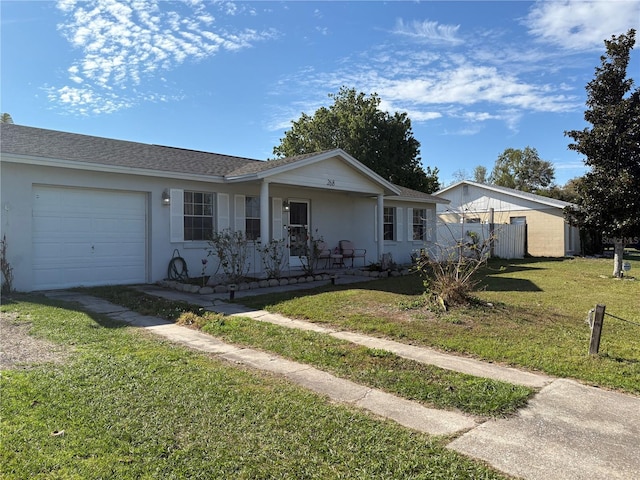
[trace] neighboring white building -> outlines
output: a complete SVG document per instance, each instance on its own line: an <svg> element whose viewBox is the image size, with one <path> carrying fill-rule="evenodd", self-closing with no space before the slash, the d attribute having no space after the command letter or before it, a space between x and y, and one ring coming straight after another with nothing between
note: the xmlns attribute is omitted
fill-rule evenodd
<svg viewBox="0 0 640 480"><path fill-rule="evenodd" d="M439 220L449 223L484 223L505 224L526 224L526 253L533 256L546 257L562 257L580 254L580 240L578 228L570 225L564 218L563 209L572 204L563 201L499 186L478 183L465 180L454 184L438 191L434 195L450 201L449 205L439 204L437 210Z"/></svg>
<svg viewBox="0 0 640 480"><path fill-rule="evenodd" d="M434 242L436 203L446 204L448 200L407 189L390 183L340 149L271 161L262 161L217 154L74 134L9 124L1 124L1 230L8 243L7 259L14 270L14 288L25 291L96 285L150 283L167 277L167 267L176 249L187 262L191 275L199 275L209 233L229 229L243 232L256 243L266 239L285 239L289 248L289 267L300 267L298 243L310 236L323 238L332 250L343 239L351 240L357 248L367 249L366 263L379 261L384 253L391 253L395 262L408 263L412 251ZM251 260L253 275L261 272L262 262L254 247Z"/></svg>

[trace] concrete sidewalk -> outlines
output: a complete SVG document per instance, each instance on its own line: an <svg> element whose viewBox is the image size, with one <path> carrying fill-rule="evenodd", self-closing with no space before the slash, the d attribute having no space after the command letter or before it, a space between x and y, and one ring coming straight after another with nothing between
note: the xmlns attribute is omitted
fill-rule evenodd
<svg viewBox="0 0 640 480"><path fill-rule="evenodd" d="M395 421L404 426L430 434L460 434L448 447L459 452L485 461L505 473L527 479L640 479L640 398L586 386L572 380L560 379L488 363L360 334L330 329L313 323L294 320L262 311L252 311L237 303L227 303L225 295L205 295L189 294L149 285L139 288L147 293L169 299L186 301L228 315L240 315L293 328L316 331L366 346L388 350L406 358L478 376L496 379L541 389L525 408L510 418L486 421L462 413L430 409L417 403L342 379L308 366L286 360L275 355L226 344L208 335L153 317L145 317L97 298L71 292L51 292L50 296L79 303L88 309L134 325L146 328L168 339L231 361L280 374L335 401L349 403ZM244 295L269 293L270 289L262 289L258 292L245 292ZM288 287L273 287L277 292ZM244 292L238 292L237 299L241 299Z"/></svg>

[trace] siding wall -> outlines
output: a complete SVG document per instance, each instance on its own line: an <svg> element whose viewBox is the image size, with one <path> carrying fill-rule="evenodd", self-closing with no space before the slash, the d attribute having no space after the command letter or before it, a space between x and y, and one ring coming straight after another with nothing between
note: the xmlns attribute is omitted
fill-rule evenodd
<svg viewBox="0 0 640 480"><path fill-rule="evenodd" d="M485 189L474 185L468 185L465 191L462 185L445 192L439 196L451 200L450 206L438 206L438 216L440 221L448 223L459 223L464 219L465 224L474 218L484 224L490 222L490 209L493 209L494 224L509 224L512 217L525 217L527 226L527 253L532 256L551 257L562 257L566 255L579 254L579 236L577 228L568 226L564 219L562 209L545 205L529 199L519 198L500 192L489 192Z"/></svg>
<svg viewBox="0 0 640 480"><path fill-rule="evenodd" d="M171 206L163 206L161 199L164 189L177 189L216 193L216 209L219 198L228 199L225 213L233 227L236 217L235 195L260 196L260 181L226 184L146 176L21 164L2 160L0 176L1 184L0 235L7 235L9 261L14 269L14 287L21 291L32 291L32 241L32 192L34 184L144 193L148 199L147 224L148 239L147 246L147 281L153 282L166 278L168 265L176 249L186 261L192 276L200 275L203 258L207 255L208 242L171 241ZM379 261L376 231L377 186L351 167L336 163L328 170L320 168L304 170L302 177L284 176L278 180L296 183L312 174L321 175L333 170L337 180L332 191L327 185L327 177L318 181L324 188L310 188L272 183L269 188L269 198L310 200L309 226L314 237L322 236L333 249L342 238L352 240L356 246L367 250L366 264ZM425 242L415 242L407 237L408 208L425 208L430 210L435 229L435 205L387 200L385 205L399 207L403 213L402 222L404 229L401 240L384 243L384 251L392 253L394 262L408 263L412 251L423 246ZM250 254L251 273L260 272L262 268L260 256L253 249ZM216 264L210 256L206 274L214 273ZM282 218L279 228L286 227L286 218Z"/></svg>

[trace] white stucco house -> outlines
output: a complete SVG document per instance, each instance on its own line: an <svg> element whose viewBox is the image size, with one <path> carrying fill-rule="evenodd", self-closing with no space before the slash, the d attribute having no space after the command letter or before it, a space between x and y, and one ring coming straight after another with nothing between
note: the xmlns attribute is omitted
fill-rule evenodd
<svg viewBox="0 0 640 480"><path fill-rule="evenodd" d="M27 291L98 285L150 283L166 278L168 265L176 250L186 260L191 275L199 275L211 231L240 230L256 245L266 240L284 239L287 245L289 269L300 268L300 239L321 237L332 250L341 240L348 239L359 249L366 249L366 258L356 258L357 266L379 261L386 252L398 263L410 262L410 253L434 241L436 203L448 204L447 200L393 185L340 149L270 161L263 161L205 152L96 137L2 123L0 133L1 157L0 226L7 245L7 259L13 268L15 290ZM262 269L261 259L253 247L250 272L258 275ZM210 256L209 273L215 268Z"/></svg>
<svg viewBox="0 0 640 480"><path fill-rule="evenodd" d="M495 185L485 184L465 180L453 184L433 194L449 201L449 204L439 204L437 208L438 219L442 222L460 224L521 224L525 226L525 252L531 256L548 257L561 257L581 254L579 229L566 221L563 214L563 209L572 203Z"/></svg>

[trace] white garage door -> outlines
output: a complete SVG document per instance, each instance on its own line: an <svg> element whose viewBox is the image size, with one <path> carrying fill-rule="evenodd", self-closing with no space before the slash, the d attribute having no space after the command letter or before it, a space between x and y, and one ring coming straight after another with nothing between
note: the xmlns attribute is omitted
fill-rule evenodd
<svg viewBox="0 0 640 480"><path fill-rule="evenodd" d="M33 186L33 218L32 227L33 249L33 288L37 290L99 285L144 283L146 279L146 195L142 193L41 186Z"/></svg>

